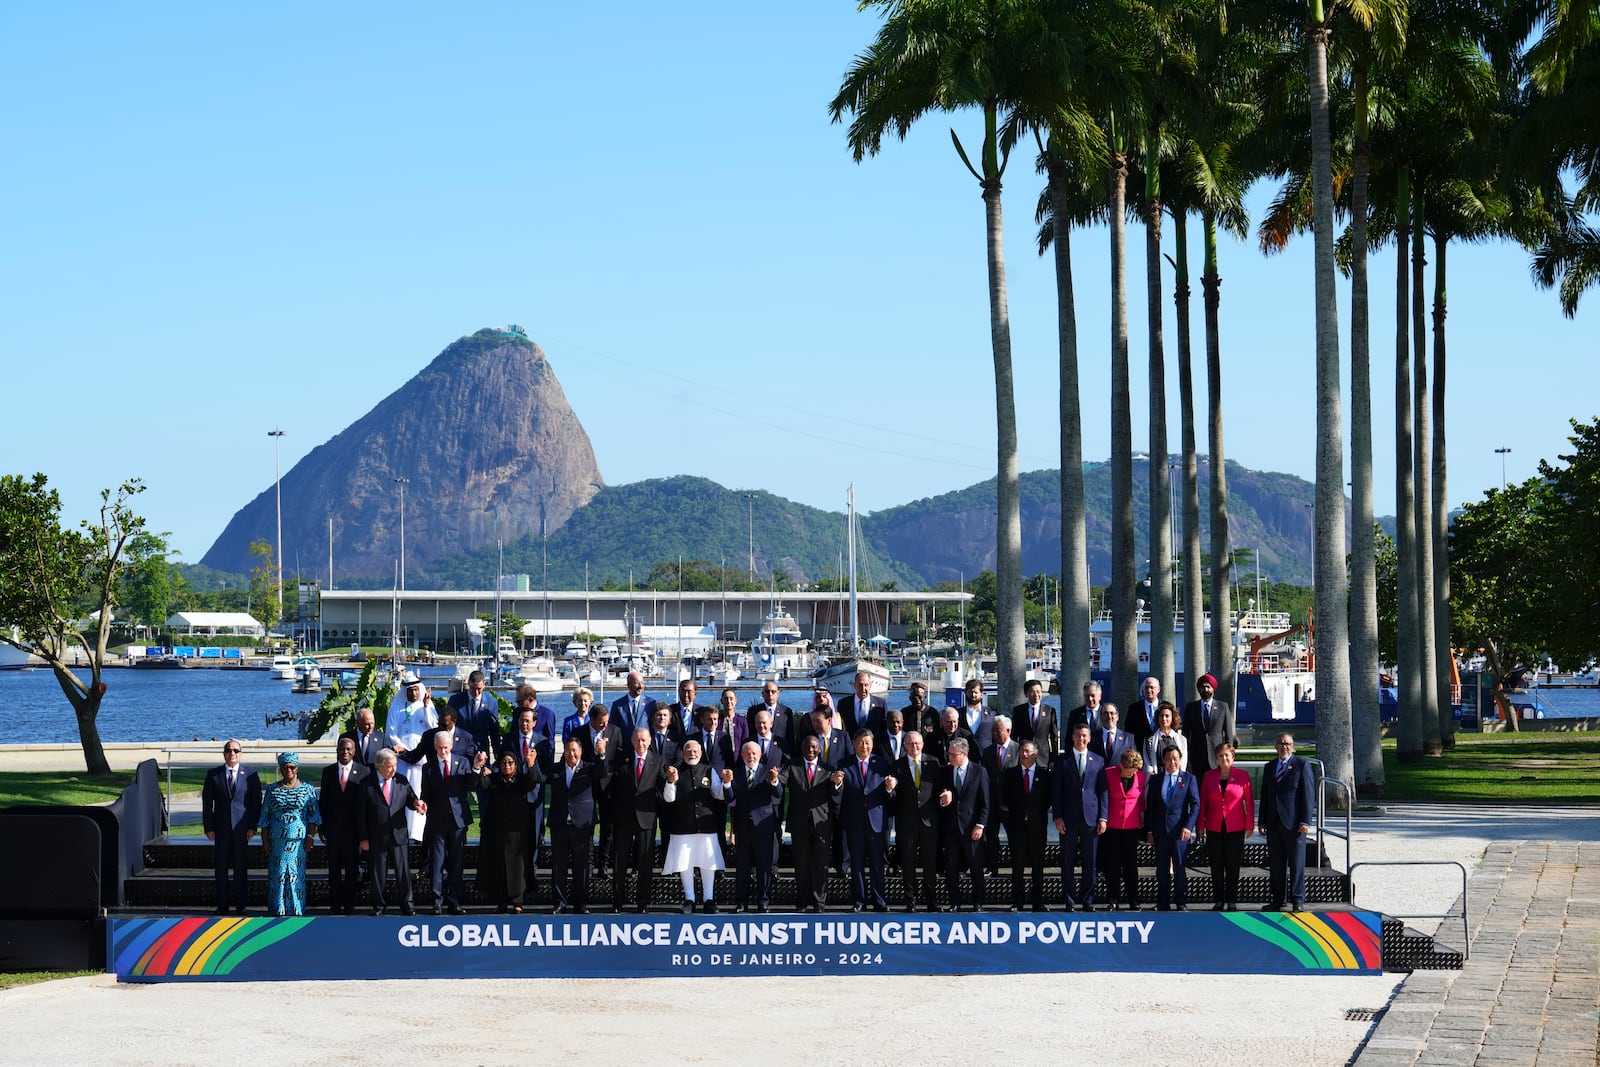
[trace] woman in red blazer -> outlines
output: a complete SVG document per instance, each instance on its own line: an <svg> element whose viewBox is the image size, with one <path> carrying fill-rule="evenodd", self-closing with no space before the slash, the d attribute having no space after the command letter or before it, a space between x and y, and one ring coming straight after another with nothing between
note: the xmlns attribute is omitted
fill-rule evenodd
<svg viewBox="0 0 1600 1067"><path fill-rule="evenodd" d="M1254 830L1254 805L1250 774L1243 769L1234 767L1234 748L1224 741L1216 747L1216 767L1205 774L1200 787L1199 827L1207 846L1214 899L1213 910L1236 911L1238 886L1245 838Z"/></svg>
<svg viewBox="0 0 1600 1067"><path fill-rule="evenodd" d="M1107 812L1107 828L1102 845L1106 854L1104 866L1109 907L1114 911L1119 909L1119 879L1126 892L1128 910L1139 911L1137 854L1138 844L1142 838L1146 804L1146 776L1142 769L1143 759L1137 751L1129 749L1123 752L1118 765L1106 768L1108 805Z"/></svg>

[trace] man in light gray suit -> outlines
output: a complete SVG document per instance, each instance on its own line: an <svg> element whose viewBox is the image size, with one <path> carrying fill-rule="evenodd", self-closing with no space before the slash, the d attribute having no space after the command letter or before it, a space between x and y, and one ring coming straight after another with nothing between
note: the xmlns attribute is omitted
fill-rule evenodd
<svg viewBox="0 0 1600 1067"><path fill-rule="evenodd" d="M1217 686L1215 677L1208 673L1201 675L1196 684L1199 699L1188 703L1183 710L1181 731L1186 740L1189 754L1189 771L1202 781L1206 772L1216 767L1215 748L1225 742L1236 747L1238 743L1234 710L1225 702L1214 699Z"/></svg>

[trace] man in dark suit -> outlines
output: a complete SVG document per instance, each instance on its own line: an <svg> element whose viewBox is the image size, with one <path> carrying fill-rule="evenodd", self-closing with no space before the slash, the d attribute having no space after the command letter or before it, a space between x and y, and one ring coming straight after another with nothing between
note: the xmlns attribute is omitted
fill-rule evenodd
<svg viewBox="0 0 1600 1067"><path fill-rule="evenodd" d="M354 914L357 870L360 854L360 810L365 784L371 773L370 769L355 761L356 741L349 737L340 737L337 746L337 761L323 770L319 792L320 835L324 843L328 872L330 911L335 914Z"/></svg>
<svg viewBox="0 0 1600 1067"><path fill-rule="evenodd" d="M1118 727L1119 712L1116 706L1108 701L1100 704L1100 723L1090 736L1089 749L1101 758L1106 766L1117 766L1124 751L1131 748L1136 750L1134 737Z"/></svg>
<svg viewBox="0 0 1600 1067"><path fill-rule="evenodd" d="M959 739L951 743L948 754L950 762L941 773L939 798L947 895L952 908L960 909L962 900L958 872L964 862L970 872L974 912L983 909L985 900L983 841L985 824L990 814L988 779L982 768L969 761L969 743Z"/></svg>
<svg viewBox="0 0 1600 1067"><path fill-rule="evenodd" d="M988 874L998 874L1001 845L1000 834L1002 827L1009 827L1007 798L1002 789L1002 779L1006 770L1018 764L1018 745L1010 739L1011 721L1006 715L994 716L992 731L993 744L978 754L978 761L987 775L991 810L990 817L985 829L984 854Z"/></svg>
<svg viewBox="0 0 1600 1067"><path fill-rule="evenodd" d="M1052 810L1060 842L1061 881L1068 911L1072 910L1074 903L1088 911L1095 910L1094 902L1098 837L1106 830L1108 806L1104 759L1089 749L1090 727L1081 722L1069 732L1071 747L1061 754L1052 769ZM1077 893L1073 893L1073 868L1079 865L1080 875Z"/></svg>
<svg viewBox="0 0 1600 1067"><path fill-rule="evenodd" d="M1051 809L1051 772L1040 764L1036 743L1030 739L1020 742L1018 764L1005 768L1001 781L1001 792L1005 802L1007 836L1012 848L1012 910L1021 911L1024 906L1024 867L1029 873L1028 899L1033 911L1043 911L1043 860Z"/></svg>
<svg viewBox="0 0 1600 1067"><path fill-rule="evenodd" d="M756 741L746 741L741 750L741 759L731 778L732 798L729 810L735 854L735 912L745 912L753 899L756 910L763 913L769 911L781 832L780 821L782 786L781 766L765 760Z"/></svg>
<svg viewBox="0 0 1600 1067"><path fill-rule="evenodd" d="M850 747L842 731L833 728L833 713L831 708L816 708L811 715L811 735L819 740L819 758L830 770L840 765L849 755Z"/></svg>
<svg viewBox="0 0 1600 1067"><path fill-rule="evenodd" d="M683 738L693 733L701 724L704 707L696 703L697 683L691 678L686 678L679 681L677 689L679 700L671 705L672 719L682 733L678 739L680 745Z"/></svg>
<svg viewBox="0 0 1600 1067"><path fill-rule="evenodd" d="M1175 905L1177 910L1187 910L1187 873L1185 864L1188 847L1194 836L1199 810L1199 779L1191 772L1180 769L1181 756L1176 745L1161 748L1161 768L1151 774L1147 787L1145 826L1154 847L1158 889L1157 908L1164 911ZM1175 868L1176 894L1172 893Z"/></svg>
<svg viewBox="0 0 1600 1067"><path fill-rule="evenodd" d="M754 714L750 727L749 740L757 745L762 754L763 761L781 768L788 758L791 750L785 740L776 734L773 720L765 708L759 708Z"/></svg>
<svg viewBox="0 0 1600 1067"><path fill-rule="evenodd" d="M813 734L801 741L801 758L789 766L784 781L784 790L789 799L787 824L793 846L796 887L796 904L808 912L819 912L825 907L827 867L836 825L842 778L835 785L832 769L821 760L821 746Z"/></svg>
<svg viewBox="0 0 1600 1067"><path fill-rule="evenodd" d="M766 711L772 719L772 735L782 741L786 747L794 738L794 710L779 701L779 688L776 682L770 680L763 683L761 690L761 701L750 706L745 715L749 729L748 736L752 738L756 737L756 717L759 712Z"/></svg>
<svg viewBox="0 0 1600 1067"><path fill-rule="evenodd" d="M888 908L884 887L884 867L887 850L889 807L888 789L892 766L881 756L874 753L872 731L860 726L852 737L854 757L843 761L840 803L840 826L847 839L851 865L852 907L857 912L864 910L870 882L871 903L875 911L886 912Z"/></svg>
<svg viewBox="0 0 1600 1067"><path fill-rule="evenodd" d="M439 725L428 729L423 732L416 747L403 752L397 751L398 758L405 763L415 765L420 763L425 766L432 761L437 748L436 739L442 733L450 738L452 754L470 762L479 749L478 739L460 725L454 709L447 707L439 715Z"/></svg>
<svg viewBox="0 0 1600 1067"><path fill-rule="evenodd" d="M732 768L739 762L742 746L749 736L749 725L738 709L738 696L735 690L727 688L721 692L717 708L712 739L715 745L715 756L708 749L707 756L718 769Z"/></svg>
<svg viewBox="0 0 1600 1067"><path fill-rule="evenodd" d="M627 735L611 719L610 709L601 704L594 704L589 711L588 722L573 733L582 746L582 761L596 766L612 760L628 748ZM613 829L609 806L602 804L598 814L599 841L594 857L595 874L599 877L606 877L606 865L612 853L612 839Z"/></svg>
<svg viewBox="0 0 1600 1067"><path fill-rule="evenodd" d="M891 709L884 713L884 728L874 733L874 752L882 756L892 764L897 763L904 754L904 747L906 734L904 715L903 711Z"/></svg>
<svg viewBox="0 0 1600 1067"><path fill-rule="evenodd" d="M487 681L482 670L474 670L469 675L463 691L452 695L446 705L455 711L457 725L474 739L475 744L486 752L498 752L500 748L499 699L487 690ZM457 745L456 754L471 757L471 753L464 752Z"/></svg>
<svg viewBox="0 0 1600 1067"><path fill-rule="evenodd" d="M554 755L551 737L538 731L536 709L530 705L517 711L515 730L502 739L503 751L513 755L519 775L525 773L533 762L547 768L554 762ZM531 890L538 865L541 838L545 823L545 807L546 793L544 785L535 785L526 796L532 822L532 833L526 884Z"/></svg>
<svg viewBox="0 0 1600 1067"><path fill-rule="evenodd" d="M1225 702L1215 699L1217 684L1214 676L1206 672L1197 680L1196 687L1199 698L1184 706L1181 730L1187 742L1189 771L1202 781L1206 772L1216 767L1215 747L1225 742L1237 747L1237 737L1234 710Z"/></svg>
<svg viewBox="0 0 1600 1067"><path fill-rule="evenodd" d="M970 679L964 684L965 705L959 712L960 722L972 739L974 756L992 745L992 733L994 714L986 705L982 680Z"/></svg>
<svg viewBox="0 0 1600 1067"><path fill-rule="evenodd" d="M938 869L938 848L940 812L937 786L942 763L938 758L925 752L921 731L907 732L905 754L894 768L896 812L896 839L897 857L901 868L907 911L915 911L918 899L917 872L919 865L922 872L921 904L929 911L939 910L936 898L936 873Z"/></svg>
<svg viewBox="0 0 1600 1067"><path fill-rule="evenodd" d="M948 707L940 713L939 723L940 729L927 742L927 751L943 764L947 764L949 747L957 740L966 740L970 748L974 742L971 734L961 722L961 715L959 710L953 707Z"/></svg>
<svg viewBox="0 0 1600 1067"><path fill-rule="evenodd" d="M570 909L576 914L587 914L590 856L598 800L610 780L606 766L583 763L581 742L572 737L565 745L563 760L551 771L537 770L536 777L544 780L551 793L550 816L552 843L552 891L557 915Z"/></svg>
<svg viewBox="0 0 1600 1067"><path fill-rule="evenodd" d="M672 705L657 704L652 713L651 736L651 747L662 760L664 766L673 766L676 762L679 749L686 736L679 723L675 709Z"/></svg>
<svg viewBox="0 0 1600 1067"><path fill-rule="evenodd" d="M371 708L360 708L356 714L354 727L340 735L341 739L349 737L355 744L355 761L365 767L371 769L377 754L385 746L385 739L375 728L375 717Z"/></svg>
<svg viewBox="0 0 1600 1067"><path fill-rule="evenodd" d="M453 915L462 914L461 897L466 836L473 819L472 796L478 781L476 771L487 763L487 753L480 753L477 766L452 750L451 735L441 727L434 737L434 755L422 768L421 798L430 812L424 831L424 850L430 857L430 875L434 915L447 909Z"/></svg>
<svg viewBox="0 0 1600 1067"><path fill-rule="evenodd" d="M1053 754L1061 747L1061 743L1055 709L1044 703L1044 684L1036 679L1029 679L1023 686L1025 701L1013 709L1013 739L1019 743L1029 740L1035 741L1038 763L1046 769L1050 767Z"/></svg>
<svg viewBox="0 0 1600 1067"><path fill-rule="evenodd" d="M665 766L659 754L653 750L649 728L642 725L633 731L631 749L612 760L607 791L614 843L612 863L613 881L613 912L622 906L624 873L631 871L635 878L634 911L642 914L649 908L655 855L655 830L660 808Z"/></svg>
<svg viewBox="0 0 1600 1067"><path fill-rule="evenodd" d="M622 730L625 737L630 737L634 729L650 727L652 714L657 703L655 699L644 694L645 682L641 672L631 670L626 677L626 692L611 704L611 721Z"/></svg>
<svg viewBox="0 0 1600 1067"><path fill-rule="evenodd" d="M1296 911L1303 907L1305 900L1305 846L1314 816L1314 784L1310 765L1301 757L1295 756L1293 735L1283 731L1276 740L1277 759L1263 768L1257 824L1268 842L1269 904L1262 910L1278 911L1283 909L1287 900L1289 910Z"/></svg>
<svg viewBox="0 0 1600 1067"><path fill-rule="evenodd" d="M864 671L858 671L853 680L853 693L839 701L838 709L846 735L853 737L857 730L865 728L874 734L883 729L883 716L886 709L885 698L871 695L871 675Z"/></svg>
<svg viewBox="0 0 1600 1067"><path fill-rule="evenodd" d="M1083 704L1071 710L1066 717L1065 726L1066 736L1070 744L1070 731L1078 725L1087 725L1092 731L1098 727L1100 720L1099 709L1102 692L1100 683L1090 680L1082 686Z"/></svg>
<svg viewBox="0 0 1600 1067"><path fill-rule="evenodd" d="M247 860L248 844L258 825L262 799L262 787L257 773L240 763L242 743L235 738L224 743L224 763L208 772L202 787L202 816L205 835L213 844L216 910L219 915L227 913L230 894L238 913L245 914L247 903L248 869ZM228 891L230 868L232 872L232 894Z"/></svg>
<svg viewBox="0 0 1600 1067"><path fill-rule="evenodd" d="M519 685L516 691L516 714L513 721L518 720L524 711L532 714L534 731L554 743L557 736L556 731L559 724L552 709L539 702L537 691L530 684Z"/></svg>
<svg viewBox="0 0 1600 1067"><path fill-rule="evenodd" d="M939 731L939 714L927 701L927 685L921 682L911 682L908 688L909 702L901 711L905 729L909 731L914 730L922 733L925 747L931 735Z"/></svg>
<svg viewBox="0 0 1600 1067"><path fill-rule="evenodd" d="M1160 681L1153 676L1147 676L1141 684L1140 699L1128 706L1127 714L1123 716L1123 728L1133 736L1136 750L1142 754L1147 740L1157 730L1161 686Z"/></svg>
<svg viewBox="0 0 1600 1067"><path fill-rule="evenodd" d="M385 748L375 758L374 773L368 780L359 819L361 851L368 856L371 899L374 915L383 915L387 905L385 893L389 866L394 867L401 914L407 916L414 915L411 874L409 860L409 830L406 816L407 808L426 815L427 805L414 794L406 778L396 773L398 762L393 750Z"/></svg>

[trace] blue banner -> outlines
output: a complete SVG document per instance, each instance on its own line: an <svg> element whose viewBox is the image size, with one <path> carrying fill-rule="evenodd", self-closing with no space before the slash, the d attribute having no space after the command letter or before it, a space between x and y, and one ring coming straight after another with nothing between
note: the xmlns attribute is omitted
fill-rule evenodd
<svg viewBox="0 0 1600 1067"><path fill-rule="evenodd" d="M108 922L109 958L120 981L240 981L422 977L618 977L747 975L1060 973L1123 970L1172 973L1369 974L1381 972L1380 916L1370 912L1228 913L1150 913L1146 912L865 916L859 915L661 916L595 917L485 916L460 918L228 917L113 918Z"/></svg>

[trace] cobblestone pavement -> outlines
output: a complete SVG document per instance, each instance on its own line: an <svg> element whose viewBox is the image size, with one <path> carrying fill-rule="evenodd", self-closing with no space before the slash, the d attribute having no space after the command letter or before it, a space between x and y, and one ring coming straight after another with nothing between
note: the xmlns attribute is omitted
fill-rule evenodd
<svg viewBox="0 0 1600 1067"><path fill-rule="evenodd" d="M1489 845L1468 887L1471 957L1460 972L1417 972L1406 979L1354 1061L1361 1067L1412 1065L1494 1065L1498 1067L1595 1067L1600 1039L1600 844L1593 840L1496 841Z"/></svg>

